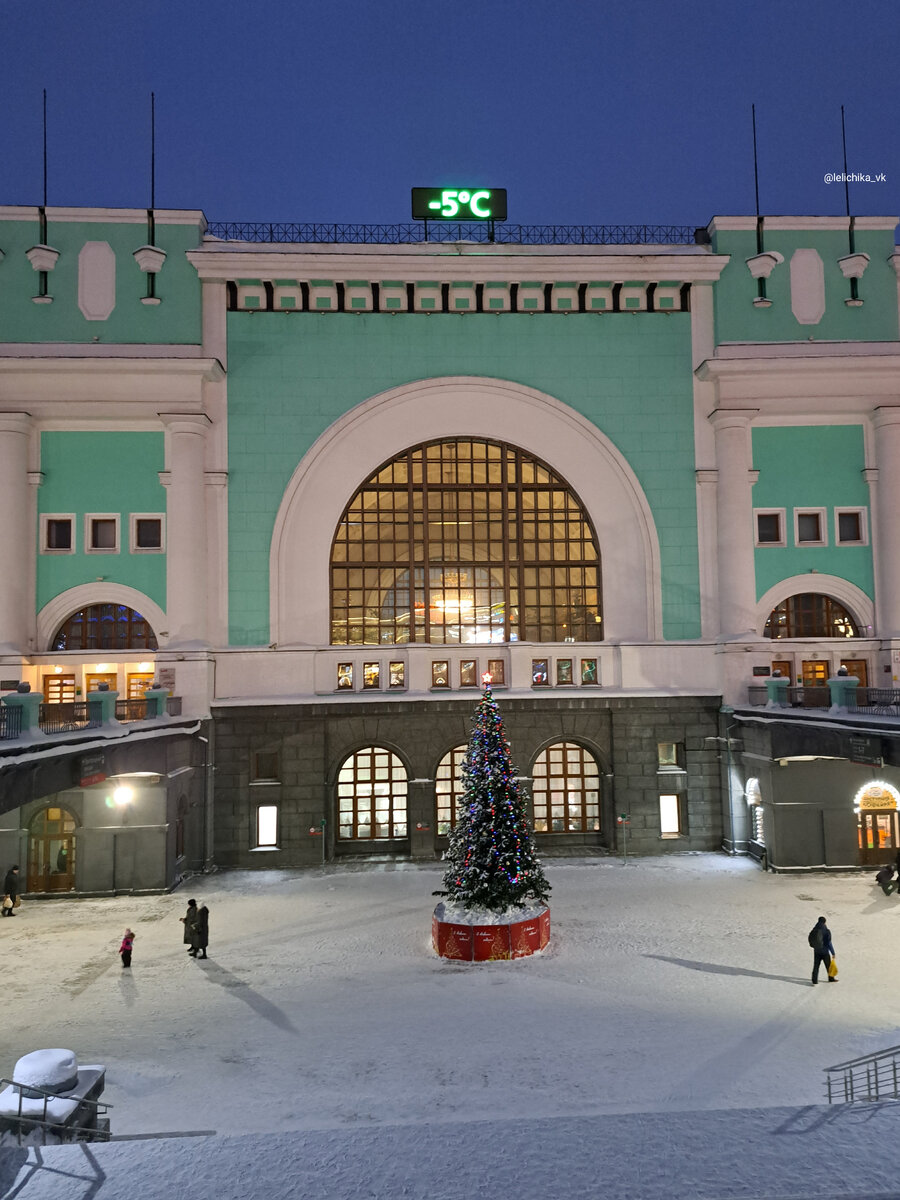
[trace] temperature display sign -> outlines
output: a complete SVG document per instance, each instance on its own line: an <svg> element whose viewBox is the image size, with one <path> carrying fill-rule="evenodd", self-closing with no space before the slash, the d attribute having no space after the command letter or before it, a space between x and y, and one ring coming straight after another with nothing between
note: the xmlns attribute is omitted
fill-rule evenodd
<svg viewBox="0 0 900 1200"><path fill-rule="evenodd" d="M469 188L412 188L412 215L414 219L467 221L472 220L505 220L507 215L507 194L505 189Z"/></svg>

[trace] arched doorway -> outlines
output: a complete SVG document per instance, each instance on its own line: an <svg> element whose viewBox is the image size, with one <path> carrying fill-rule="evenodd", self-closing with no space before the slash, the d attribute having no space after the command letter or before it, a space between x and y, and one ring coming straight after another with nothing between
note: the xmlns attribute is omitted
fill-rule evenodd
<svg viewBox="0 0 900 1200"><path fill-rule="evenodd" d="M76 820L73 814L64 808L51 806L40 810L31 821L29 829L27 892L59 892L73 890L75 886Z"/></svg>
<svg viewBox="0 0 900 1200"><path fill-rule="evenodd" d="M600 800L601 786L599 765L593 755L581 745L570 742L560 742L547 747L538 756L532 769L533 782L532 788L535 834L601 833Z"/></svg>
<svg viewBox="0 0 900 1200"><path fill-rule="evenodd" d="M881 865L894 862L900 843L900 815L897 810L900 796L896 788L881 781L873 781L860 789L855 798L854 806L858 816L858 839L860 863L864 865Z"/></svg>

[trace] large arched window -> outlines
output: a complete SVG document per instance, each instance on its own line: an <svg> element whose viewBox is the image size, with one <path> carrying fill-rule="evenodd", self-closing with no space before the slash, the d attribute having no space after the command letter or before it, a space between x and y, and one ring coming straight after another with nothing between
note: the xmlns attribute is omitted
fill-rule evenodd
<svg viewBox="0 0 900 1200"><path fill-rule="evenodd" d="M467 745L459 745L447 753L442 759L437 768L435 779L437 834L445 837L455 826L457 821L457 806L463 795L462 774L462 767L468 749Z"/></svg>
<svg viewBox="0 0 900 1200"><path fill-rule="evenodd" d="M344 761L338 773L337 792L338 818L338 836L340 840L381 840L407 837L407 773L400 759L390 751L382 747L371 746L358 751Z"/></svg>
<svg viewBox="0 0 900 1200"><path fill-rule="evenodd" d="M536 759L532 772L533 778L532 792L535 833L587 832L600 830L600 775L598 763L590 753L578 744L564 742L549 746Z"/></svg>
<svg viewBox="0 0 900 1200"><path fill-rule="evenodd" d="M157 639L151 627L141 613L121 604L99 604L89 606L70 615L57 631L51 643L50 650L124 650L128 649L157 650Z"/></svg>
<svg viewBox="0 0 900 1200"><path fill-rule="evenodd" d="M779 604L768 617L763 631L764 636L774 639L806 637L835 638L849 638L859 636L857 625L853 618L838 601L826 595L814 593L805 593L791 596Z"/></svg>
<svg viewBox="0 0 900 1200"><path fill-rule="evenodd" d="M542 463L509 444L468 440L430 443L411 448L380 468L352 497L337 528L331 554L331 640L333 644L454 643L593 641L602 639L600 560L595 535L578 499L564 481Z"/></svg>

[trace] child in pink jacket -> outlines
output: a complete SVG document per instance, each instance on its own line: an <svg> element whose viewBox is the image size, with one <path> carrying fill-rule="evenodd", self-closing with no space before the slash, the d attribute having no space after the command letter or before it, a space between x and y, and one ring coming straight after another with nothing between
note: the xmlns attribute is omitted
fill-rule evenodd
<svg viewBox="0 0 900 1200"><path fill-rule="evenodd" d="M134 932L130 928L126 928L119 951L122 961L123 968L130 968L133 944L135 936Z"/></svg>

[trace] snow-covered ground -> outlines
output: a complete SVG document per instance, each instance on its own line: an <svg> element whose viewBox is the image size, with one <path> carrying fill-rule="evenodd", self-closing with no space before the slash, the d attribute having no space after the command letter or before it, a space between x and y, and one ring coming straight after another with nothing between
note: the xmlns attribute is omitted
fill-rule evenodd
<svg viewBox="0 0 900 1200"><path fill-rule="evenodd" d="M129 1139L102 1145L12 1151L0 1160L0 1195L23 1200L173 1196L189 1177L190 1197L377 1197L542 1196L900 1196L900 1104L821 1110L825 1066L900 1043L900 898L884 897L869 875L767 876L748 860L690 854L647 859L544 860L552 887L552 945L542 956L506 963L462 964L438 960L430 948L430 921L441 865L372 864L296 872L225 872L197 879L170 896L25 903L15 920L0 921L3 966L0 1073L8 1077L18 1056L44 1046L72 1048L83 1063L105 1062L113 1135ZM828 917L840 968L839 984L811 987L807 932L821 913ZM198 962L185 953L180 922L190 895L210 908L210 959ZM123 971L116 953L126 924L136 931L133 968Z"/></svg>

